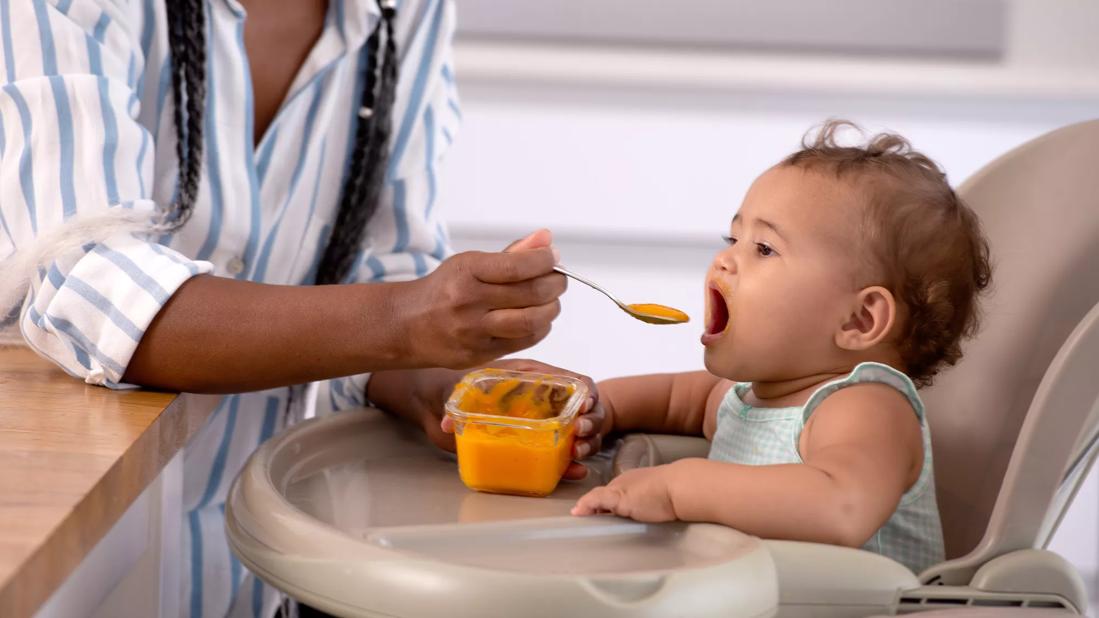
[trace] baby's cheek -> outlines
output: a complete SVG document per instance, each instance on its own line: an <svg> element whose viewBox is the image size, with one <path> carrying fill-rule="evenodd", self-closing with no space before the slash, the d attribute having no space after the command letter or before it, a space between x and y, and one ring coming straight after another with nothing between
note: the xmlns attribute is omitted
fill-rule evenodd
<svg viewBox="0 0 1099 618"><path fill-rule="evenodd" d="M832 277L822 273L820 276L803 276L776 285L772 291L781 296L782 300L775 300L773 309L776 321L781 322L785 328L796 330L828 324L837 308L845 303L850 293L849 286L840 285Z"/></svg>
<svg viewBox="0 0 1099 618"><path fill-rule="evenodd" d="M704 363L707 371L716 376L736 381L751 381L756 378L753 373L757 366L755 360L760 355L746 346L735 345L731 340L725 339L720 345L708 347L705 352Z"/></svg>

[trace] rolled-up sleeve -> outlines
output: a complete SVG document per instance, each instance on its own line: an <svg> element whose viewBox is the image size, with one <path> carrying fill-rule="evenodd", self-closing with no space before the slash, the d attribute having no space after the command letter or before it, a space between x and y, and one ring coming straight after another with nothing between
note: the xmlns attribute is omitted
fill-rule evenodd
<svg viewBox="0 0 1099 618"><path fill-rule="evenodd" d="M144 62L136 26L124 7L105 0L0 2L0 74L3 85L0 89L0 255L40 251L52 257L36 269L18 316L20 330L29 345L73 375L95 384L119 388L127 365L150 322L180 285L192 276L213 270L208 262L194 261L152 240L128 232L92 234L75 249L62 252L57 231L72 228L71 235L81 239L81 229L71 225L81 215L118 207L152 215L157 205L151 200L153 164L148 130L137 121L141 105L135 93Z"/></svg>
<svg viewBox="0 0 1099 618"><path fill-rule="evenodd" d="M451 252L448 235L441 214L438 169L460 126L461 113L452 60L452 43L454 27L454 4L448 0L428 2L421 21L404 35L412 43L400 66L401 76L395 107L392 145L386 183L379 207L369 223L362 247L347 282L386 282L411 280L431 273ZM365 405L365 388L371 374L361 374L328 381L328 389L322 387L317 402L319 412L333 411Z"/></svg>

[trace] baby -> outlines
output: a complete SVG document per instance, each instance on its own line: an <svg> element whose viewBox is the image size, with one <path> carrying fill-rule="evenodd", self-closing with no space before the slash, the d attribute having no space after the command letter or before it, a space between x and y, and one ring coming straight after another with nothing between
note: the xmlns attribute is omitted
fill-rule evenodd
<svg viewBox="0 0 1099 618"><path fill-rule="evenodd" d="M936 502L929 430L917 387L927 386L941 368L961 358L960 341L977 331L977 297L990 283L989 249L975 214L955 195L938 166L897 135L879 134L862 147L838 146L834 135L849 122L829 121L813 141L761 175L751 187L706 275L705 371L611 379L598 384L606 414L602 431L703 434L711 441L709 457L632 470L583 496L571 511L578 516L604 511L646 522L677 520L717 522L760 537L818 542L863 548L895 559L917 572L944 559L941 527Z"/></svg>

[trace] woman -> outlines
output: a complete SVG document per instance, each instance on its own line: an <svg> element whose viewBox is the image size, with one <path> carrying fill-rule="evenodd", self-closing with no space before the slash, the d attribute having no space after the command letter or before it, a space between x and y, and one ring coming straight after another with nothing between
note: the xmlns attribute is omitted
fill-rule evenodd
<svg viewBox="0 0 1099 618"><path fill-rule="evenodd" d="M449 439L438 427L443 400L464 369L533 345L548 333L566 283L551 270L556 260L548 232L537 232L500 254L469 253L450 257L436 202L436 170L460 120L450 58L455 9L449 0L381 0L345 0L275 3L268 0L132 0L38 0L0 4L0 228L0 252L9 289L15 272L29 275L29 289L5 321L17 324L28 344L76 377L113 388L138 385L193 392L243 393L227 397L185 450L183 610L190 615L270 615L278 596L247 574L225 545L222 509L225 493L237 471L257 445L300 415L309 395L303 384L328 379L316 403L322 409L342 409L370 402L417 422L441 446ZM578 444L583 453L599 449L597 436Z"/></svg>

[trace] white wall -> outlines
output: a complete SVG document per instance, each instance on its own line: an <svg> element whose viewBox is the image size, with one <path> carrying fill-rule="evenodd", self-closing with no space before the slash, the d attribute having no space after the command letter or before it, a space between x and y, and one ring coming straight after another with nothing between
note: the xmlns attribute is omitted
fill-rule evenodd
<svg viewBox="0 0 1099 618"><path fill-rule="evenodd" d="M684 308L694 319L689 325L657 327L635 322L593 291L572 283L550 338L524 354L601 378L634 373L701 368L702 275L749 183L764 169L795 148L806 129L830 116L849 117L871 130L888 129L902 133L945 168L955 185L1002 152L1049 130L1099 114L1099 5L1087 2L1032 3L1021 0L1009 3L1005 52L999 61L961 61L755 53L462 41L457 50L457 72L463 98L464 127L448 157L441 184L456 249L494 249L538 226L554 229L565 264L607 286L627 302L658 302ZM1081 493L1053 545L1095 582L1099 495L1094 477Z"/></svg>
<svg viewBox="0 0 1099 618"><path fill-rule="evenodd" d="M448 162L445 182L455 243L460 248L503 246L511 238L540 225L557 231L563 262L605 284L629 302L659 302L680 306L694 317L701 318L701 277L744 192L756 175L794 148L806 128L841 109L864 125L898 130L946 167L951 178L961 179L998 154L1057 125L1048 122L990 123L950 118L890 117L882 109L850 114L851 106L824 104L815 109L759 111L731 106L723 113L713 110L618 110L611 106L575 107L482 99L466 94L464 131ZM573 285L554 335L537 349L542 356L601 375L697 366L701 350L696 341L700 325L660 328L634 323L590 291ZM577 333L600 333L599 345L574 346ZM657 356L645 354L653 344L662 351Z"/></svg>
<svg viewBox="0 0 1099 618"><path fill-rule="evenodd" d="M1094 74L1099 67L1099 40L1094 29L1099 23L1099 5L1089 0L1073 0L1051 3L1022 0L1011 0L1008 39L1007 63L1014 66L1023 66L1044 69L1077 70Z"/></svg>

